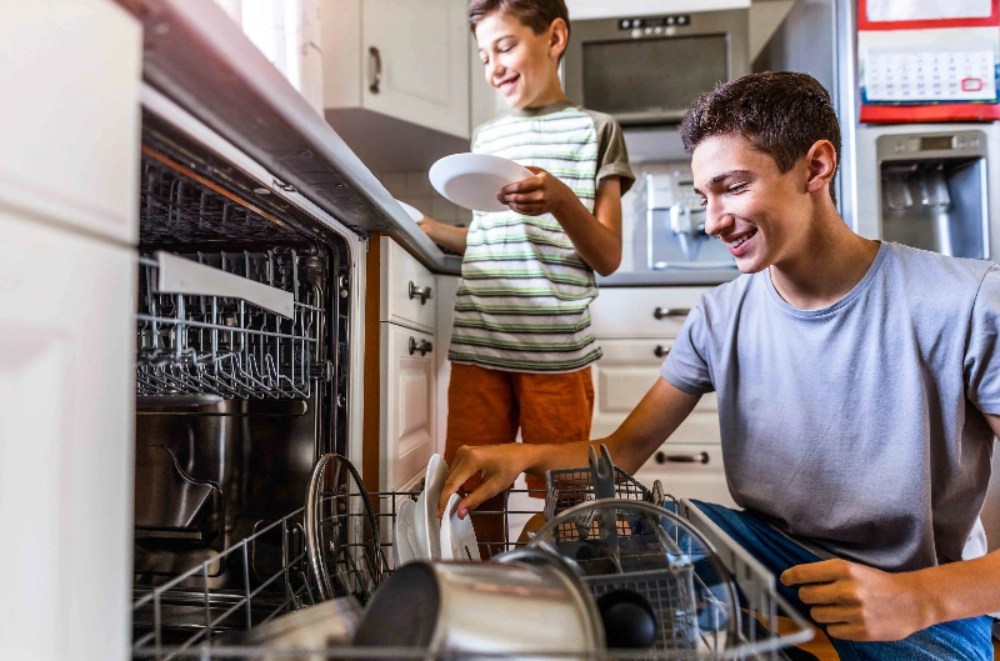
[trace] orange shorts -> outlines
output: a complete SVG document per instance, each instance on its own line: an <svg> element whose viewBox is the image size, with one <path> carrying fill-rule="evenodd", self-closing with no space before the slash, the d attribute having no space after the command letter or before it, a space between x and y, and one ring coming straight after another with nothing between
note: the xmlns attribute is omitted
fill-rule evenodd
<svg viewBox="0 0 1000 661"><path fill-rule="evenodd" d="M514 442L520 429L522 441L526 443L563 443L589 440L594 401L594 391L590 366L576 372L555 374L506 372L467 364L452 363L448 397L449 410L446 437L445 460L450 463L459 447L466 445L500 444ZM527 488L545 490L544 478L527 475ZM467 484L465 488L473 488L473 484Z"/></svg>

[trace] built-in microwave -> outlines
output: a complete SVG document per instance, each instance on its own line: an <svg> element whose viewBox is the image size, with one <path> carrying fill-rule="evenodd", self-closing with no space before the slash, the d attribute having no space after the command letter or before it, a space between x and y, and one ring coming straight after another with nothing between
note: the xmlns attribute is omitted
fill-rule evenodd
<svg viewBox="0 0 1000 661"><path fill-rule="evenodd" d="M580 20L571 22L571 35L564 59L564 79L568 97L587 108L611 114L624 126L653 126L679 123L688 108L700 93L712 89L717 83L727 81L750 72L748 40L748 9L741 8L724 10L645 16Z"/></svg>

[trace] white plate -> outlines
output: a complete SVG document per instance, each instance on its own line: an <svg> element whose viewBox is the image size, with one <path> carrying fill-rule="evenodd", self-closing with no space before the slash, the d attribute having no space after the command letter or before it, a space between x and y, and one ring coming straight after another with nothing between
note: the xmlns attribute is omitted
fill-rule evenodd
<svg viewBox="0 0 1000 661"><path fill-rule="evenodd" d="M416 208L409 204L400 200L396 199L396 201L408 215L411 219L417 222L426 217L425 214Z"/></svg>
<svg viewBox="0 0 1000 661"><path fill-rule="evenodd" d="M472 153L459 153L442 158L433 164L429 172L429 178L434 188L443 196L457 205L473 210L494 212L508 210L507 206L499 202L496 197L503 186L532 176L531 171L516 162L493 155Z"/></svg>
<svg viewBox="0 0 1000 661"><path fill-rule="evenodd" d="M426 470L424 488L417 500L414 521L414 528L416 532L416 552L419 557L427 559L440 559L441 555L440 532L440 522L437 516L437 505L448 471L448 467L440 454L433 454L430 459Z"/></svg>
<svg viewBox="0 0 1000 661"><path fill-rule="evenodd" d="M416 512L416 501L406 497L398 506L394 537L397 562L396 566L402 566L418 558L414 545L415 540L414 519Z"/></svg>
<svg viewBox="0 0 1000 661"><path fill-rule="evenodd" d="M441 521L441 558L447 560L480 561L481 557L478 547L478 543L472 523L471 516L467 515L464 519L459 518L456 510L461 497L457 493L450 496L444 515Z"/></svg>

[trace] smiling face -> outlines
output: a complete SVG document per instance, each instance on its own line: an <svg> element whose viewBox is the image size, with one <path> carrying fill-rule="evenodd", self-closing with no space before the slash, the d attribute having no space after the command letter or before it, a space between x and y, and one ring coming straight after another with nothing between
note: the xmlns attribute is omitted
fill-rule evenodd
<svg viewBox="0 0 1000 661"><path fill-rule="evenodd" d="M558 66L559 58L565 48L567 35L565 23L557 18L544 32L536 33L512 14L496 11L484 17L474 29L486 80L502 94L509 106L516 108L536 108L564 100L565 96L558 77Z"/></svg>
<svg viewBox="0 0 1000 661"><path fill-rule="evenodd" d="M692 167L696 190L706 204L706 232L726 243L741 272L753 273L783 262L793 262L807 247L813 201L810 192L816 185L810 185L809 157L803 157L783 174L772 157L753 148L750 142L738 135L727 134L707 138L698 144L692 155Z"/></svg>

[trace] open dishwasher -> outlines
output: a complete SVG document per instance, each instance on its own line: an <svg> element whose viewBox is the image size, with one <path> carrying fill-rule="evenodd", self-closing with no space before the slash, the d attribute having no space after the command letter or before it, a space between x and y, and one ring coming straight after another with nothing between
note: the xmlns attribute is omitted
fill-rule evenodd
<svg viewBox="0 0 1000 661"><path fill-rule="evenodd" d="M352 264L349 239L298 206L274 195L246 172L148 111L144 117L139 206L140 246L136 326L136 381L133 647L142 650L150 640L160 646L211 634L211 619L227 612L246 590L254 590L254 609L240 615L243 629L281 611L312 603L304 579L301 509L315 458L326 452L348 452Z"/></svg>
<svg viewBox="0 0 1000 661"><path fill-rule="evenodd" d="M288 604L276 607L273 600L261 609L259 594L248 586L230 612L220 616L204 605L200 618L209 626L176 645L167 645L156 632L134 651L136 658L183 659L265 658L285 659L785 659L782 648L810 640L813 630L777 595L773 576L687 501L673 500L657 483L650 490L606 461L587 470L550 473L546 502L547 523L525 542L499 541L507 551L486 562L420 560L400 566L394 561L395 524L401 503L420 494L407 492L368 492L356 470L345 457L327 453L315 466L303 509L283 520L280 533L293 541L301 529L305 550L287 557L289 565L270 579L287 590ZM554 564L574 575L568 584L590 604L580 613L599 612L606 631L587 644L557 650L541 642L538 649L483 635L505 613L490 610L498 597L514 597L530 619L537 587L533 582L514 585L490 570L506 563L524 569ZM433 574L457 580L462 598L489 611L468 618L457 612L450 596L433 595L425 590ZM637 616L652 621L652 634L639 641L613 637L609 626ZM262 634L287 633L285 623L308 621L291 638L300 645L273 645L276 639ZM156 606L173 585L150 592L148 603ZM208 573L202 566L175 580L175 585ZM272 614L257 626L250 626L254 614L268 609ZM545 640L523 628L520 638L535 642ZM248 549L241 545L232 552L245 557ZM456 625L441 617L456 617L465 623ZM441 635L441 629L457 630L459 635ZM472 512L473 517L497 512ZM322 636L309 635L310 626Z"/></svg>

